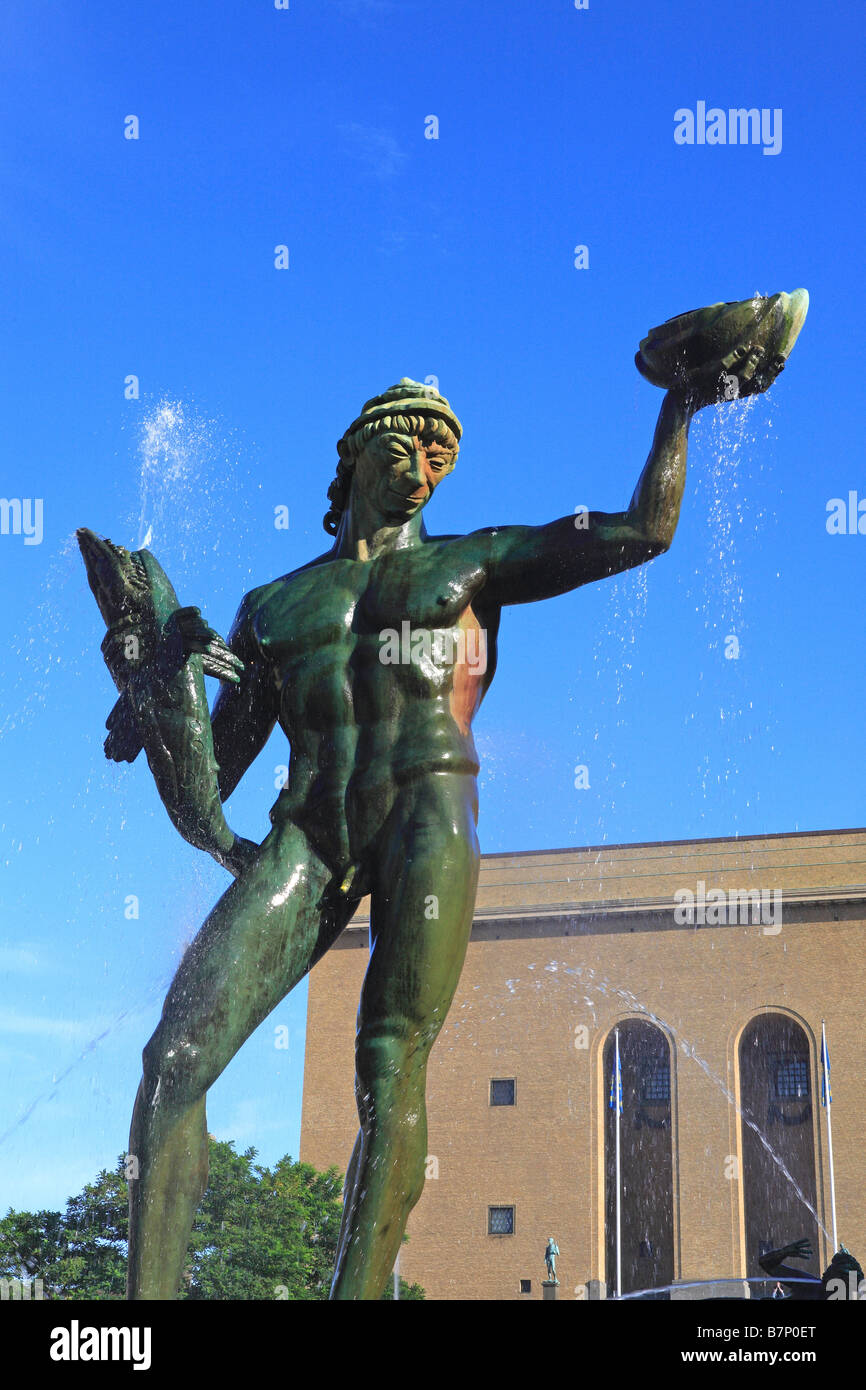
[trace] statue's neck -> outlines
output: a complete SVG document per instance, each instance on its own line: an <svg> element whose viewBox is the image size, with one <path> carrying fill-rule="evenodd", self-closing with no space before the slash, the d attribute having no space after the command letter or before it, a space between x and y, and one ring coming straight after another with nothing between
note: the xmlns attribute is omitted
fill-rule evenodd
<svg viewBox="0 0 866 1390"><path fill-rule="evenodd" d="M332 558L369 561L386 552L416 547L422 544L427 534L420 511L404 523L397 525L383 517L376 509L366 505L363 498L356 499L352 498L342 518L332 551Z"/></svg>

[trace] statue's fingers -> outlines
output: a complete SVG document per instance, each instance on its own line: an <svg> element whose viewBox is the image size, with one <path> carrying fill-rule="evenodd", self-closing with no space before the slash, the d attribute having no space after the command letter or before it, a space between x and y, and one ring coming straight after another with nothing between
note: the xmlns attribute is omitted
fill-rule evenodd
<svg viewBox="0 0 866 1390"><path fill-rule="evenodd" d="M202 616L199 609L195 607L188 607L176 610L171 621L175 627L185 639L204 639L213 640L224 645L223 640L217 632L211 628Z"/></svg>
<svg viewBox="0 0 866 1390"><path fill-rule="evenodd" d="M240 685L240 678L236 672L223 668L207 664L203 664L203 674L229 684Z"/></svg>
<svg viewBox="0 0 866 1390"><path fill-rule="evenodd" d="M237 674L232 672L218 669L212 669L205 666L203 669L203 674L214 678L222 682L236 686L240 686L240 679Z"/></svg>
<svg viewBox="0 0 866 1390"><path fill-rule="evenodd" d="M184 656L199 655L202 660L202 669L206 675L237 684L244 669L244 665L219 634L204 621L198 608L190 606L176 610L171 621L180 635Z"/></svg>
<svg viewBox="0 0 866 1390"><path fill-rule="evenodd" d="M207 627L198 607L190 606L176 610L169 621L183 634L199 631Z"/></svg>
<svg viewBox="0 0 866 1390"><path fill-rule="evenodd" d="M227 659L242 665L239 658L236 655L220 636L211 629L207 629L207 641L208 649L214 652L222 655Z"/></svg>
<svg viewBox="0 0 866 1390"><path fill-rule="evenodd" d="M216 641L209 640L201 647L201 654L209 657L239 671L244 671L244 662L220 640Z"/></svg>
<svg viewBox="0 0 866 1390"><path fill-rule="evenodd" d="M195 652L199 654L210 652L221 655L224 659L239 660L222 639L212 630L206 627L196 631L191 631L183 636L184 649L189 653Z"/></svg>
<svg viewBox="0 0 866 1390"><path fill-rule="evenodd" d="M241 668L234 664L213 656L205 654L202 658L202 669L205 675L215 677L236 684L240 682Z"/></svg>
<svg viewBox="0 0 866 1390"><path fill-rule="evenodd" d="M205 625L187 631L182 638L185 655L197 654L222 660L239 671L243 669L243 663L216 632Z"/></svg>
<svg viewBox="0 0 866 1390"><path fill-rule="evenodd" d="M199 653L204 660L220 665L226 669L233 670L239 674L244 668L243 664L232 652L207 644L200 646Z"/></svg>
<svg viewBox="0 0 866 1390"><path fill-rule="evenodd" d="M757 349L748 355L743 367L737 368L740 382L740 395L745 396L762 393L769 389L784 369L786 364L786 358L781 354L772 355Z"/></svg>
<svg viewBox="0 0 866 1390"><path fill-rule="evenodd" d="M199 657L204 674L239 683L243 670L233 663L228 662L219 657L203 653Z"/></svg>

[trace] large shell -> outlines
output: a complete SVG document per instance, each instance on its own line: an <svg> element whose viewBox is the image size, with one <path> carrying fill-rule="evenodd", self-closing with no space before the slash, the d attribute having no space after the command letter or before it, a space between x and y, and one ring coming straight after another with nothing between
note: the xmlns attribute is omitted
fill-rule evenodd
<svg viewBox="0 0 866 1390"><path fill-rule="evenodd" d="M773 375L777 374L793 347L806 316L809 300L807 290L799 289L790 294L782 292L772 296L755 296L748 300L718 303L674 317L650 331L641 342L635 361L639 371L654 384L661 387L676 387L697 379L710 379L726 370L736 371L738 361L746 358L750 350L758 348L767 364L775 364Z"/></svg>

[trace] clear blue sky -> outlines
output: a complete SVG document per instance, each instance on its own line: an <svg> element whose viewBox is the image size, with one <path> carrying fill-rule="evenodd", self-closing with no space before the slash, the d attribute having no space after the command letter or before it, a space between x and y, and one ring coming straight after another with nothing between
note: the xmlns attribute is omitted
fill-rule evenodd
<svg viewBox="0 0 866 1390"><path fill-rule="evenodd" d="M285 12L266 0L155 0L140 6L46 0L7 10L0 25L3 497L44 499L43 543L1 535L0 836L3 989L0 1032L0 1207L58 1205L124 1149L141 1056L179 956L228 880L172 830L142 761L122 770L102 759L103 722L116 696L98 651L103 629L71 536L83 524L134 547L147 531L181 596L225 632L244 591L319 554L336 440L366 398L403 376L435 376L465 424L460 462L428 512L430 530L452 532L626 505L646 455L662 395L636 374L632 354L650 325L700 304L807 286L812 309L789 367L767 398L696 422L687 496L673 550L640 572L504 616L499 673L479 718L482 848L492 851L862 825L864 536L828 536L826 502L866 486L862 457L862 8L779 0L711 6L565 1L293 0ZM302 988L253 1037L210 1094L209 1128L270 1160L298 1149L305 1006ZM783 147L675 145L674 111L699 103L783 110ZM233 826L261 839L286 745L277 733L228 807ZM278 1023L290 1025L290 1050L273 1047ZM277 505L291 508L288 532L273 528ZM140 400L123 399L127 375L139 376ZM574 789L576 764L588 765L590 789ZM274 246L285 243L291 268L274 269ZM739 661L723 658L729 633L742 643ZM589 269L573 267L575 245L589 246ZM124 139L124 118L139 117L140 139ZM123 916L129 894L141 902L138 921ZM427 116L439 117L439 139L425 139Z"/></svg>

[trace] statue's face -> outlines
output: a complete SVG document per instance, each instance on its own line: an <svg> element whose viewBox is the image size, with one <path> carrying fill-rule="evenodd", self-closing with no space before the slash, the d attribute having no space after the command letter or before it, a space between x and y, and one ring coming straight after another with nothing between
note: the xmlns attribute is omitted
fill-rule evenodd
<svg viewBox="0 0 866 1390"><path fill-rule="evenodd" d="M405 523L426 505L440 481L453 469L455 460L452 451L436 441L427 441L395 432L384 432L373 437L355 462L354 484L371 504L390 522L397 524Z"/></svg>

